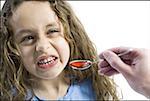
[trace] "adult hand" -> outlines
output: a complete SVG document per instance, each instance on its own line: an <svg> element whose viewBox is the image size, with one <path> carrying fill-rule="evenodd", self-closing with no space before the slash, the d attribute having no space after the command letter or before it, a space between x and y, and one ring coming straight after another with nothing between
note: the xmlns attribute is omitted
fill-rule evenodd
<svg viewBox="0 0 150 101"><path fill-rule="evenodd" d="M126 54L122 56L118 56L117 54L123 53L132 48L125 47L118 47L110 49L109 49L101 53L99 57L103 60L99 63L99 71L97 71L101 74L109 76L119 73L121 73L125 78L131 87L131 88L137 92L142 94L149 98L150 96L150 59L150 50L134 48L131 49L134 49L133 50Z"/></svg>

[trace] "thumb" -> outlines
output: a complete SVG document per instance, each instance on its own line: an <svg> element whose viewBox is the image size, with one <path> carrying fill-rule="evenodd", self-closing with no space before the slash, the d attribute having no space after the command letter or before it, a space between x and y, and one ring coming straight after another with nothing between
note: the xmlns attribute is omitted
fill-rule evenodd
<svg viewBox="0 0 150 101"><path fill-rule="evenodd" d="M114 52L107 50L109 51L105 51L103 54L104 57L111 67L118 71L119 72L123 74L127 74L131 73L131 69L129 65L125 64Z"/></svg>

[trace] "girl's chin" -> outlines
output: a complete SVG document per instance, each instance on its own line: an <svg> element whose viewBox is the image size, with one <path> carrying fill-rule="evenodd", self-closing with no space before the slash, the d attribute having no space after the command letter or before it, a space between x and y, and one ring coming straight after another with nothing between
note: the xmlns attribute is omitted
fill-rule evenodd
<svg viewBox="0 0 150 101"><path fill-rule="evenodd" d="M53 72L49 73L51 72L47 73L43 74L45 73L42 74L39 74L37 77L41 79L47 79L45 80L52 79L56 79L58 77L62 77L60 75L64 74L63 73L63 69L62 71L59 71L55 72L57 71Z"/></svg>

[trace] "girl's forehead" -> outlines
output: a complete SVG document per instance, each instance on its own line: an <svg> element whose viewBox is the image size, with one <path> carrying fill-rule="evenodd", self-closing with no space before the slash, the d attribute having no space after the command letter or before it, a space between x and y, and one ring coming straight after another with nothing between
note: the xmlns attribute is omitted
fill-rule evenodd
<svg viewBox="0 0 150 101"><path fill-rule="evenodd" d="M48 1L43 1L45 2L41 1L25 1L21 3L14 12L14 13L19 15L20 14L27 14L25 15L30 14L32 13L32 16L34 12L35 15L36 13L39 14L37 13L53 12L53 10L52 10ZM39 10L38 11L38 12L35 11Z"/></svg>
<svg viewBox="0 0 150 101"><path fill-rule="evenodd" d="M26 1L22 3L16 10L13 14L11 21L11 25L12 23L15 29L16 26L16 28L23 27L40 27L38 26L42 25L40 26L47 25L47 23L59 23L58 18L55 13L51 8L49 2L30 1Z"/></svg>

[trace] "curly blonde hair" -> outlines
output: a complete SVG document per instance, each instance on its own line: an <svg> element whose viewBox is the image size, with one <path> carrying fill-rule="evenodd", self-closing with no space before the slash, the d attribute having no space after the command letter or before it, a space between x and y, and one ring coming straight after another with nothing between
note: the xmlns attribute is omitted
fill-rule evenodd
<svg viewBox="0 0 150 101"><path fill-rule="evenodd" d="M6 1L1 12L1 17L0 38L0 50L1 48L0 60L1 64L0 69L1 78L0 76L0 92L1 100L20 100L25 98L28 91L27 90L33 87L32 86L29 82L30 82L30 79L26 79L26 78L30 78L29 73L25 69L20 57L17 53L18 53L17 46L14 42L14 40L12 30L10 24L9 25L9 20L13 14L14 10L24 1L29 1L27 0L6 0ZM65 38L69 44L70 48L70 57L69 61L76 59L86 59L94 61L97 59L97 53L93 43L90 40L84 28L70 6L66 1L60 0L35 0L42 2L49 1L50 5L52 9L56 14L63 25ZM116 86L113 80L105 76L102 76L98 75L98 64L93 64L92 67L85 71L77 71L72 69L68 69L68 64L66 67L64 71L69 75L74 75L76 78L73 80L80 81L90 77L92 80L92 84L96 94L96 99L101 100L109 100L110 98L114 100L118 100L118 97L116 91ZM16 92L15 97L13 93L13 88L15 88Z"/></svg>

